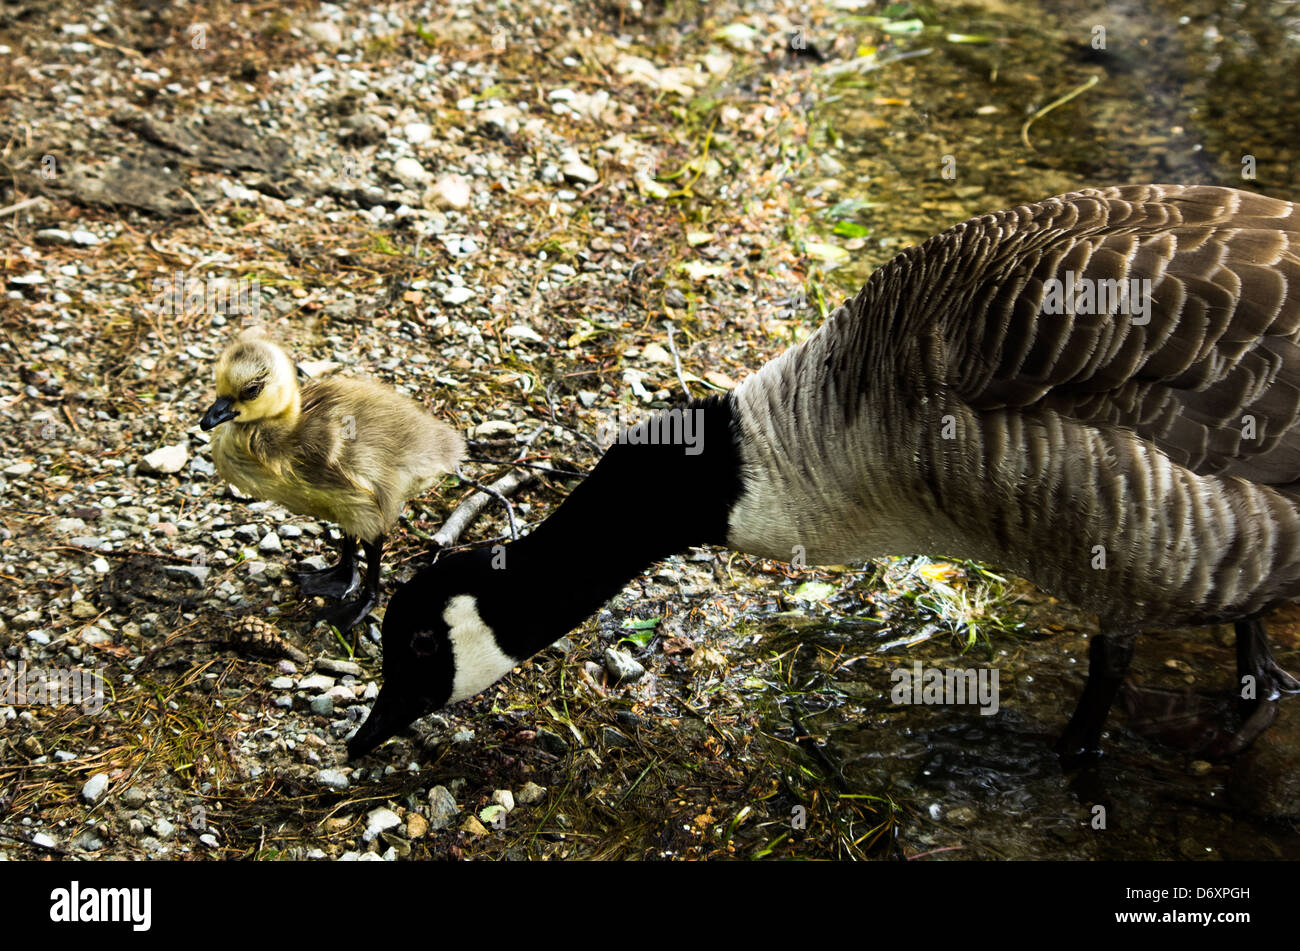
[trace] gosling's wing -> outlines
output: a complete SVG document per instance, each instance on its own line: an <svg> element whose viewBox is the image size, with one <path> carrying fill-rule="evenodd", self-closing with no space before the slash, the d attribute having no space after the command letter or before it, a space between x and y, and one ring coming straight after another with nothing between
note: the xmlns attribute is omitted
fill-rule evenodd
<svg viewBox="0 0 1300 951"><path fill-rule="evenodd" d="M969 222L940 236L960 252L946 255L972 276L947 303L938 324L947 385L975 409L1044 408L1078 421L1129 428L1196 473L1224 473L1279 486L1300 480L1300 232L1300 214L1292 203L1224 188L1151 185L1087 190ZM1043 312L1056 280L1065 285L1072 274L1075 282L1150 280L1149 312L1076 314Z"/></svg>

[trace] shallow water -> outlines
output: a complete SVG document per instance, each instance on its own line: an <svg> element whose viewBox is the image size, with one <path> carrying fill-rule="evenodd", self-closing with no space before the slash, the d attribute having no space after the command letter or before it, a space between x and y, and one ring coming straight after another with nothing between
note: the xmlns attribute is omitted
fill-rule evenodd
<svg viewBox="0 0 1300 951"><path fill-rule="evenodd" d="M937 850L932 858L1217 859L1300 858L1300 835L1289 818L1300 814L1300 788L1293 783L1300 743L1300 705L1284 702L1280 719L1253 749L1230 764L1209 764L1187 749L1228 716L1234 665L1231 628L1152 632L1140 639L1130 678L1129 706L1183 708L1189 690L1202 697L1202 712L1154 735L1150 716L1129 716L1117 701L1102 762L1094 768L1065 772L1051 748L1081 693L1095 622L1024 587L1029 603L1022 627L960 653L951 634L881 652L880 645L917 636L929 619L897 617L881 630L827 604L807 611L808 624L762 612L747 617L746 655L766 658L801 640L785 681L757 691L767 730L782 730L793 707L828 762L841 768L847 790L892 796L903 812L900 839L908 855ZM882 34L882 24L843 19L835 31L879 47L880 60L930 49L839 82L814 115L819 142L839 161L810 164L805 200L837 244L856 233L852 259L827 277L846 293L900 249L969 216L1087 186L1134 182L1216 183L1287 197L1300 196L1294 70L1300 57L1300 4L1221 2L1111 4L1101 13L1084 3L1037 4L990 0L945 10L889 8L896 24L917 17L927 30ZM892 671L916 660L933 667L997 667L1001 702L997 714L982 717L975 708L896 704L888 697ZM1269 627L1282 666L1297 669L1297 625L1287 620ZM1097 82L1021 131L1028 116L1095 77ZM987 35L992 42L951 42L947 34ZM1105 50L1093 48L1098 27L1105 27Z"/></svg>

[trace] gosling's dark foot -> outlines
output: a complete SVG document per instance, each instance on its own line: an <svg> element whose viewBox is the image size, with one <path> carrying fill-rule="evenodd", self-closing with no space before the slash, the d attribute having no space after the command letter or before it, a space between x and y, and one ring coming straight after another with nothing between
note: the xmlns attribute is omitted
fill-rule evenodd
<svg viewBox="0 0 1300 951"><path fill-rule="evenodd" d="M360 575L355 563L341 562L339 564L319 569L306 568L294 570L291 575L305 597L324 597L342 600L347 598L355 592L360 582Z"/></svg>
<svg viewBox="0 0 1300 951"><path fill-rule="evenodd" d="M334 626L342 633L346 633L365 619L378 603L378 598L366 591L361 597L334 608L327 609L318 615L318 620Z"/></svg>

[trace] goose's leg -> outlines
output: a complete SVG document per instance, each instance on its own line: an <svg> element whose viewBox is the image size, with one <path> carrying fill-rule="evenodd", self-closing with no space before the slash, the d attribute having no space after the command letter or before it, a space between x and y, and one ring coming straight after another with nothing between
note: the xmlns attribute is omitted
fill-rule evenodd
<svg viewBox="0 0 1300 951"><path fill-rule="evenodd" d="M354 592L359 580L356 564L357 539L350 535L344 534L340 547L340 559L337 564L319 569L297 569L291 573L303 595L307 597L317 596L344 599Z"/></svg>
<svg viewBox="0 0 1300 951"><path fill-rule="evenodd" d="M1124 678L1133 654L1135 633L1100 633L1092 639L1089 655L1089 671L1083 694L1076 709L1056 747L1057 752L1069 762L1095 756L1100 753L1100 738L1108 714Z"/></svg>
<svg viewBox="0 0 1300 951"><path fill-rule="evenodd" d="M378 603L382 556L385 539L382 535L372 542L363 540L362 544L367 562L365 581L359 597L336 608L322 613L320 618L337 627L340 632L346 632L364 619Z"/></svg>
<svg viewBox="0 0 1300 951"><path fill-rule="evenodd" d="M1300 692L1300 682L1280 668L1271 653L1262 621L1257 618L1235 621L1238 683L1244 691L1248 682L1253 688L1253 696L1240 701L1242 715L1247 719L1238 731L1213 743L1207 751L1207 756L1216 757L1232 755L1249 747L1274 721L1278 713L1278 701L1283 693Z"/></svg>

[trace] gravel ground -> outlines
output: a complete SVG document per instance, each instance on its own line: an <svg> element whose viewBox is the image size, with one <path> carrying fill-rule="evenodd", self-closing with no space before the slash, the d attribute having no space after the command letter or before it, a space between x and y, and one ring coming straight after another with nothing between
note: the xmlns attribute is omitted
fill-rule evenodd
<svg viewBox="0 0 1300 951"><path fill-rule="evenodd" d="M376 694L378 618L351 645L316 627L285 575L293 561L327 555L327 526L233 494L216 480L198 419L211 398L213 359L243 322L268 322L309 374L366 373L413 394L472 439L479 457L531 459L582 471L599 455L591 435L618 408L644 411L681 394L670 349L675 341L693 393L724 389L818 322L801 297L810 266L790 200L811 157L803 146L814 67L787 49L791 31L815 31L823 10L773 1L679 7L500 0L487 15L475 4L142 5L16 2L0 13L0 96L6 116L0 206L22 205L2 215L0 329L0 646L8 670L91 670L103 677L103 706L0 704L0 859L54 856L134 858L293 857L368 859L486 854L697 854L711 815L668 795L640 816L648 832L624 839L565 833L591 824L564 804L606 802L603 782L637 788L640 760L620 772L618 747L660 743L642 714L682 712L641 665L689 683L718 657L686 632L609 657L624 612L616 606L487 697L423 721L416 736L386 748L385 765L348 766L342 743ZM415 511L386 559L388 590L428 555L426 538L470 490L450 479ZM726 612L703 597L722 569L712 553L694 552L646 577L634 596L685 600L690 610ZM683 764L704 750L727 783L768 783L739 775L747 747L742 710L729 746L670 721ZM517 499L517 514L532 524L562 499L567 483L544 478ZM563 690L586 695L591 723L551 722ZM477 542L507 531L494 508L465 537Z"/></svg>

